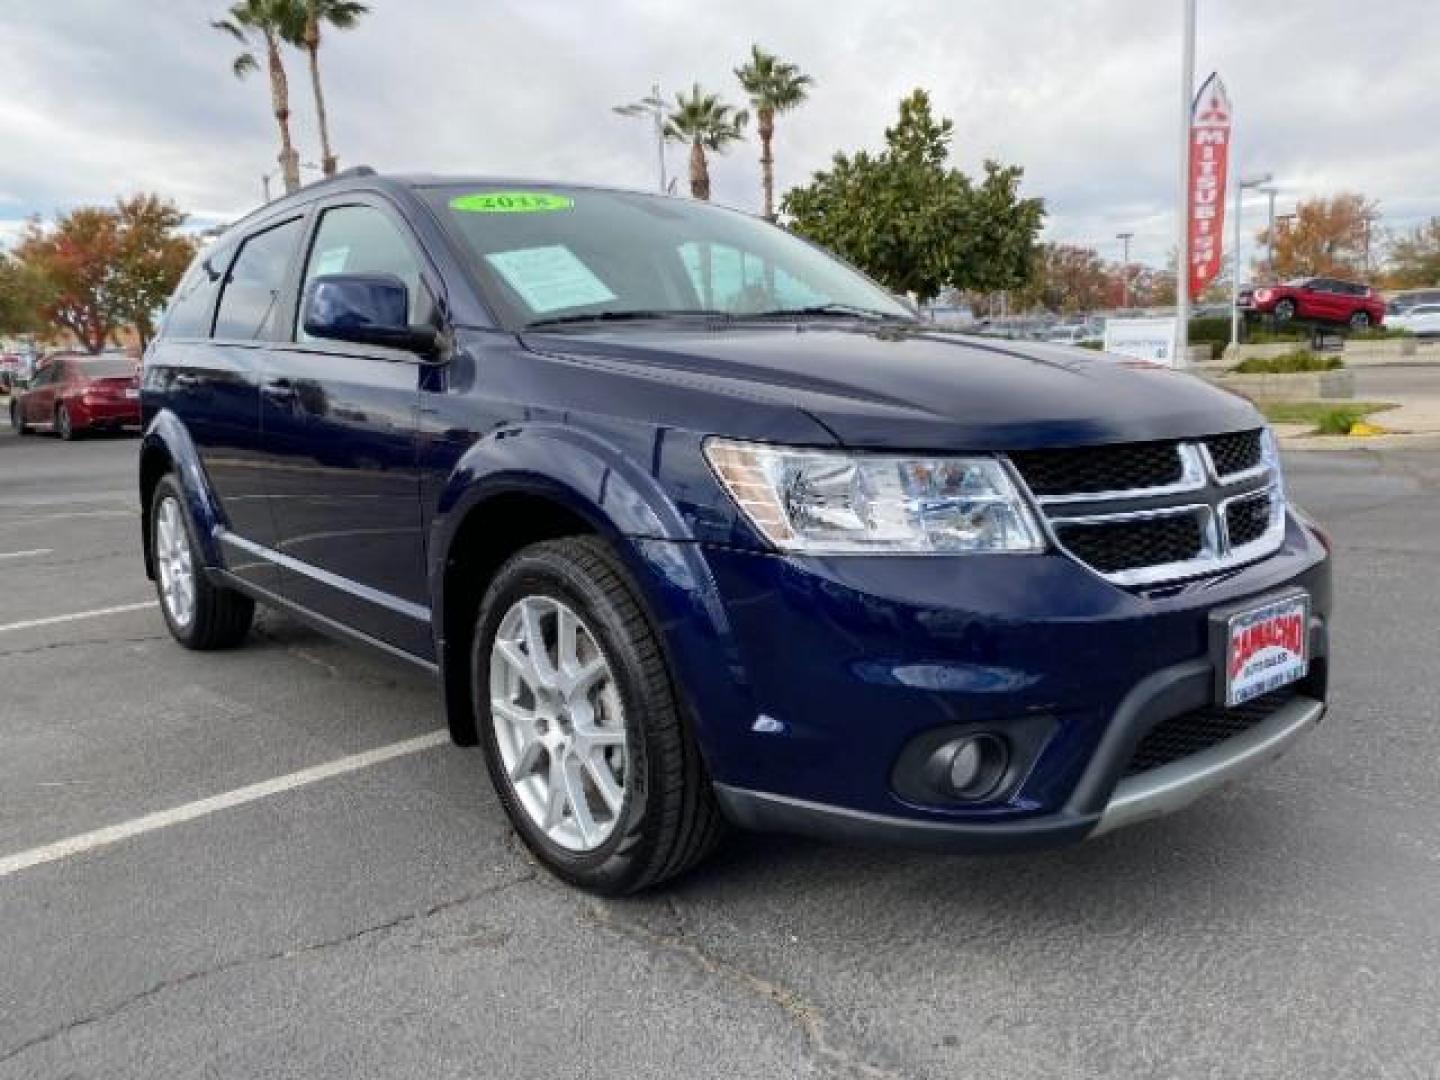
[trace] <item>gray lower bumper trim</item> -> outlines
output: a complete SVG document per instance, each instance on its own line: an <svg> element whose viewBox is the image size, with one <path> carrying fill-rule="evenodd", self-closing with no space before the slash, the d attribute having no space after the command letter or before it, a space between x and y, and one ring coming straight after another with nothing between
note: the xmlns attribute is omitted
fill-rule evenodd
<svg viewBox="0 0 1440 1080"><path fill-rule="evenodd" d="M1213 789L1237 779L1280 755L1321 720L1325 710L1323 702L1301 697L1288 702L1257 727L1168 765L1121 780L1091 836L1176 811Z"/></svg>

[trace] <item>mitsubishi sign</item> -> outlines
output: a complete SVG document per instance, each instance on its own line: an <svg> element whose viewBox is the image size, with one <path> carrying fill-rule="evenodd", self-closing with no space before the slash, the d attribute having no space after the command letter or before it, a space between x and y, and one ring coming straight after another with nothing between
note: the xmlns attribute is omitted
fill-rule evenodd
<svg viewBox="0 0 1440 1080"><path fill-rule="evenodd" d="M1189 285L1190 297L1198 299L1222 267L1226 180L1231 129L1231 104L1218 74L1212 74L1202 86L1194 102L1190 132L1190 165L1188 183Z"/></svg>

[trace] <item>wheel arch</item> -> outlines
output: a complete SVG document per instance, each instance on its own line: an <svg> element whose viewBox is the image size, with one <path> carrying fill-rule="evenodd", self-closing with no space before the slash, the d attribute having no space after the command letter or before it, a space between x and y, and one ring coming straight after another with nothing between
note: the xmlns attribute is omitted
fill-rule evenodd
<svg viewBox="0 0 1440 1080"><path fill-rule="evenodd" d="M477 738L468 668L469 643L478 606L495 573L507 558L530 544L572 535L595 535L610 544L633 579L641 576L643 561L634 545L645 538L679 539L687 533L680 514L651 477L638 473L617 449L590 434L565 427L538 426L500 430L477 443L457 464L439 498L429 537L429 574L436 647L451 737L460 745L473 745ZM647 607L644 582L637 582L641 603Z"/></svg>
<svg viewBox="0 0 1440 1080"><path fill-rule="evenodd" d="M156 414L143 435L139 454L138 487L140 502L140 526L144 564L147 577L154 578L154 560L148 522L155 488L162 476L173 473L186 497L186 507L195 525L206 567L221 566L221 558L214 530L221 521L220 511L197 451L182 422L170 411L164 410Z"/></svg>

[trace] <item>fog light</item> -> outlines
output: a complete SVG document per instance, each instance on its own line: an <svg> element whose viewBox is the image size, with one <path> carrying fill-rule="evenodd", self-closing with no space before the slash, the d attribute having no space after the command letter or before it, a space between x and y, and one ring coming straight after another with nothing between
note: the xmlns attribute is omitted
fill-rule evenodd
<svg viewBox="0 0 1440 1080"><path fill-rule="evenodd" d="M948 764L947 781L953 795L972 800L983 798L993 792L1003 778L1008 762L1008 752L1003 739L987 734L977 734L956 740L948 745Z"/></svg>

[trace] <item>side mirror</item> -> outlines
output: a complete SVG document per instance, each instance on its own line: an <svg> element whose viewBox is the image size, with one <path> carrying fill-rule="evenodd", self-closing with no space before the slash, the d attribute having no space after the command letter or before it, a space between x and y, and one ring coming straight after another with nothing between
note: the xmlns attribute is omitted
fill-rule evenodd
<svg viewBox="0 0 1440 1080"><path fill-rule="evenodd" d="M302 303L304 332L315 338L395 348L429 356L436 352L439 336L434 327L410 325L408 321L409 299L407 287L397 276L386 274L338 274L317 276L307 284Z"/></svg>

